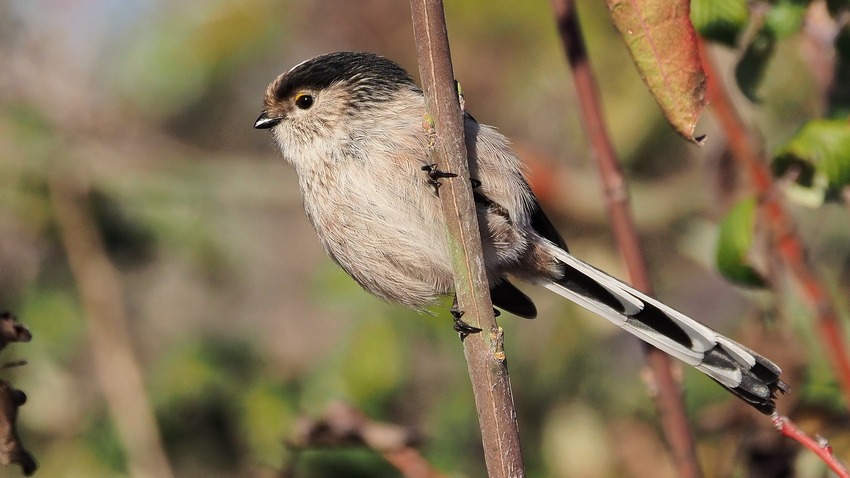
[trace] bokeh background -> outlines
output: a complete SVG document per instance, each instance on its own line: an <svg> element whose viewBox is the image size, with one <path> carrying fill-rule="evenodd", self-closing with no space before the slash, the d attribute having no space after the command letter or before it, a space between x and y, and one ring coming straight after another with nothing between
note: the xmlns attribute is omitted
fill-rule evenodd
<svg viewBox="0 0 850 478"><path fill-rule="evenodd" d="M39 462L42 477L117 477L134 475L133 455L163 452L175 477L281 476L284 468L306 477L399 476L376 452L354 448L294 452L283 445L303 416L319 416L331 402L346 401L374 419L409 427L420 435L422 455L447 476L484 476L476 418L461 347L444 307L424 316L369 297L324 255L302 211L294 173L277 154L266 132L252 130L267 83L299 61L332 50L366 50L393 58L418 77L408 3L382 0L176 0L0 0L0 307L15 312L34 334L33 342L8 347L3 360L27 359L28 365L2 371L29 399L19 415L22 438ZM667 126L638 76L602 2L582 0L579 9L615 145L631 182L632 202L658 298L775 359L786 371L795 395L780 402L780 412L796 414L810 430L828 436L839 455L850 460L847 414L808 314L789 283L767 292L746 291L723 280L713 266L719 220L741 193L720 133L707 113L696 131L709 137L703 149L684 142ZM538 303L541 317L533 322L502 316L528 472L533 477L674 476L643 371L640 345L604 321L533 288L524 288ZM625 277L606 219L599 181L590 158L548 2L446 1L455 72L463 85L468 111L507 134L529 165L529 178L575 254L616 276ZM795 464L798 476L823 476L823 466L778 438L765 418L749 410L697 371L681 370L705 476L745 476L759 460ZM760 105L734 94L747 121L759 130L767 152L783 143L804 121L823 112L823 53L802 33L780 43L762 84ZM814 263L838 298L848 297L848 210L829 204L817 210L791 206ZM113 273L84 283L67 258L87 243L70 241L61 202L70 199L95 227ZM118 305L118 325L108 326L94 318L86 294ZM133 440L119 431L152 426L130 409L150 412L161 444ZM121 402L105 397L139 372L146 393ZM738 51L717 46L712 51L729 76ZM133 361L109 349L126 333ZM115 357L111 367L98 366L98 357ZM3 468L0 476L21 476L17 468Z"/></svg>

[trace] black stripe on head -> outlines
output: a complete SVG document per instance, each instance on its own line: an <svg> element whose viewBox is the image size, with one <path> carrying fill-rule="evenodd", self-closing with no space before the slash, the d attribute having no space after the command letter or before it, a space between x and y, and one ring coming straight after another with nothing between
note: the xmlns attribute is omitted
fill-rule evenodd
<svg viewBox="0 0 850 478"><path fill-rule="evenodd" d="M279 84L274 89L275 100L282 101L301 89L322 90L336 84L351 84L354 100L385 100L390 98L392 94L403 88L417 90L410 75L399 65L383 57L371 53L349 52L339 52L317 56L298 65L281 77Z"/></svg>

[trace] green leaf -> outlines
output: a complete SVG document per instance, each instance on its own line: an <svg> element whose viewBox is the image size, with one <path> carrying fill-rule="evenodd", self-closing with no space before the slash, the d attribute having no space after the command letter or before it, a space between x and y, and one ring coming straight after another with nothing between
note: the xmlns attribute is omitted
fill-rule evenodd
<svg viewBox="0 0 850 478"><path fill-rule="evenodd" d="M762 28L753 37L749 43L743 55L738 62L735 68L735 77L740 90L751 102L760 102L756 90L764 78L766 69L772 54L775 48L776 40L775 34L769 28Z"/></svg>
<svg viewBox="0 0 850 478"><path fill-rule="evenodd" d="M395 327L382 318L377 318L370 321L366 321L354 332L341 369L341 374L347 386L348 391L358 405L365 408L387 396L400 385L404 378L406 355Z"/></svg>
<svg viewBox="0 0 850 478"><path fill-rule="evenodd" d="M757 203L754 197L740 201L732 208L720 224L716 260L718 269L725 278L737 284L750 287L764 287L766 282L762 275L754 268L749 259L749 254L753 244L755 228L756 210Z"/></svg>
<svg viewBox="0 0 850 478"><path fill-rule="evenodd" d="M805 188L821 188L824 194L834 193L848 185L850 181L850 123L845 119L839 120L814 120L806 123L788 143L783 146L775 156L772 165L773 172L778 176L784 175L793 167L799 168L796 184Z"/></svg>
<svg viewBox="0 0 850 478"><path fill-rule="evenodd" d="M678 133L690 141L700 143L694 136L695 126L705 104L706 77L701 63L695 30L690 20L690 0L606 0L614 23L623 38L640 73L668 121Z"/></svg>
<svg viewBox="0 0 850 478"><path fill-rule="evenodd" d="M770 60L775 50L776 42L800 31L802 27L809 0L780 0L770 6L762 19L761 27L751 38L735 69L735 77L741 92L751 101L756 103L760 101L757 93L757 89L763 80Z"/></svg>
<svg viewBox="0 0 850 478"><path fill-rule="evenodd" d="M266 466L273 467L279 467L282 453L281 437L286 435L287 431L291 429L296 418L295 413L291 405L291 392L285 387L271 380L264 380L250 383L240 396L242 409L241 423L245 434L245 439L252 453L254 460Z"/></svg>
<svg viewBox="0 0 850 478"><path fill-rule="evenodd" d="M764 28L769 30L779 39L783 39L796 33L801 30L808 5L808 1L800 0L783 0L775 3L766 13L764 19Z"/></svg>
<svg viewBox="0 0 850 478"><path fill-rule="evenodd" d="M747 0L692 0L690 18L697 31L706 39L732 47L736 46L740 34L746 27L749 21L749 10Z"/></svg>

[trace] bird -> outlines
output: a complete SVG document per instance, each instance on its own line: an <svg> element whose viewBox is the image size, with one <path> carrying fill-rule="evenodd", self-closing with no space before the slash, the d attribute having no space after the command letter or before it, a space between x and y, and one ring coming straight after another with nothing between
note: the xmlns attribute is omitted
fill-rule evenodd
<svg viewBox="0 0 850 478"><path fill-rule="evenodd" d="M284 159L295 168L305 213L327 254L365 290L386 301L422 311L453 291L454 278L444 219L439 201L439 180L454 180L454 173L438 171L429 158L430 137L423 124L426 112L423 92L404 68L383 56L365 52L333 52L302 61L272 81L266 89L262 110L253 128L269 130ZM464 112L463 120L473 198L481 236L484 263L493 306L523 318L533 318L538 314L533 301L510 281L516 280L540 285L602 317L635 336L694 367L764 414L774 413L777 392L786 393L791 389L780 379L781 369L772 361L573 256L559 232L545 214L524 175L524 166L505 136Z"/></svg>

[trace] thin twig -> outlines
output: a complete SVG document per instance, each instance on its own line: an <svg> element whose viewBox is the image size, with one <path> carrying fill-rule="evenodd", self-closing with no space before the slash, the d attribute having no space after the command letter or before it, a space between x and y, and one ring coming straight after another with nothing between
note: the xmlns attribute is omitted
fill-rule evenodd
<svg viewBox="0 0 850 478"><path fill-rule="evenodd" d="M739 115L721 82L720 77L704 41L699 39L701 56L708 79L708 95L712 111L726 137L733 156L742 170L747 173L760 205L760 213L768 226L771 238L772 252L777 255L781 263L799 285L800 294L817 318L817 324L831 364L843 391L845 402L850 406L850 358L843 338L845 333L842 329L837 312L827 289L818 275L807 261L805 251L794 224L783 204L761 148L757 146L748 126Z"/></svg>
<svg viewBox="0 0 850 478"><path fill-rule="evenodd" d="M166 478L174 476L161 443L155 418L145 391L141 368L135 355L130 333L119 273L108 257L101 237L88 209L90 193L87 187L67 179L59 179L57 172L49 181L52 208L87 318L87 327L96 377L100 383L111 417L126 453L130 475L136 478Z"/></svg>
<svg viewBox="0 0 850 478"><path fill-rule="evenodd" d="M410 0L420 74L426 101L426 128L433 128L434 146L431 150L432 161L442 171L458 174L456 178L445 180L439 191L449 237L458 303L464 313L463 320L483 331L469 335L463 343L478 414L488 474L493 478L525 476L515 411L506 361L500 345L501 332L494 317L482 255L481 241L470 183L462 115L455 87L442 0Z"/></svg>
<svg viewBox="0 0 850 478"><path fill-rule="evenodd" d="M570 0L552 0L559 32L575 84L583 124L587 131L592 156L599 170L608 213L618 248L625 262L632 285L648 294L652 294L652 287L647 271L635 225L630 209L626 182L604 122L597 84L591 68L581 33L574 2ZM694 443L687 420L681 389L673 374L670 356L647 344L644 349L657 391L653 394L667 441L671 449L679 477L700 477L701 473L697 462Z"/></svg>
<svg viewBox="0 0 850 478"><path fill-rule="evenodd" d="M820 438L816 439L811 438L800 429L787 417L774 413L772 419L775 427L782 435L796 441L813 452L835 473L841 478L850 478L850 473L844 465L835 456L832 449L825 440Z"/></svg>

